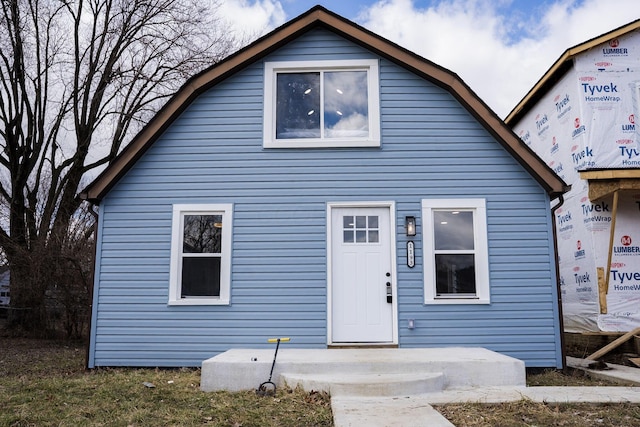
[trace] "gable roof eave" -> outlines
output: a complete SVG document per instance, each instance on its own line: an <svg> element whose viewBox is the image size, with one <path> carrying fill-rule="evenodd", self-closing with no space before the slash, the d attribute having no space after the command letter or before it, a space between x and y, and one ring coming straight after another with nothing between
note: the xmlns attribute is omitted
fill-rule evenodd
<svg viewBox="0 0 640 427"><path fill-rule="evenodd" d="M569 187L528 147L502 121L456 74L332 12L318 5L299 16L188 80L133 139L101 174L85 188L80 197L93 203L99 203L112 187L135 163L162 133L190 104L200 94L224 79L259 60L304 33L318 27L323 27L381 56L445 89L455 97L538 182L553 199L567 191Z"/></svg>
<svg viewBox="0 0 640 427"><path fill-rule="evenodd" d="M610 40L626 35L633 31L640 29L640 18L606 33L569 48L560 56L512 110L505 119L505 123L510 127L514 127L559 80L573 67L574 59L579 55L584 52Z"/></svg>

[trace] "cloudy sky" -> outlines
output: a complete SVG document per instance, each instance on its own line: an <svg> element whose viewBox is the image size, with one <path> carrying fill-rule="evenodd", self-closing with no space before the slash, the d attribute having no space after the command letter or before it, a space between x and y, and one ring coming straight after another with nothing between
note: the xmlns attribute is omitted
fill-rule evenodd
<svg viewBox="0 0 640 427"><path fill-rule="evenodd" d="M267 32L319 4L410 50L456 73L503 119L559 56L568 48L640 18L640 0L380 0L222 0L222 15L240 32L256 34Z"/></svg>

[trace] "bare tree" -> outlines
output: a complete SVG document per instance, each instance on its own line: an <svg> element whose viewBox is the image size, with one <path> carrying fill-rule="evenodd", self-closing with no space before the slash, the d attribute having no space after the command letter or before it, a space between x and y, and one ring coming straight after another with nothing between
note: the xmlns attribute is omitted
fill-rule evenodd
<svg viewBox="0 0 640 427"><path fill-rule="evenodd" d="M56 257L43 257L42 254L58 254L66 244L71 223L81 203L77 194L84 177L113 160L134 131L194 72L217 61L236 47L237 41L216 17L216 3L193 0L0 0L0 206L6 207L6 220L0 219L0 246L5 252L11 271L11 305L15 310L14 325L29 331L42 331L45 324L44 295L50 283Z"/></svg>
<svg viewBox="0 0 640 427"><path fill-rule="evenodd" d="M53 252L46 248L40 259L40 263L47 266L49 285L45 294L46 322L46 330L55 335L63 335L67 338L77 339L87 336L91 309L93 257L95 246L95 237L96 217L88 203L83 203L73 217L63 241L56 244L60 252Z"/></svg>

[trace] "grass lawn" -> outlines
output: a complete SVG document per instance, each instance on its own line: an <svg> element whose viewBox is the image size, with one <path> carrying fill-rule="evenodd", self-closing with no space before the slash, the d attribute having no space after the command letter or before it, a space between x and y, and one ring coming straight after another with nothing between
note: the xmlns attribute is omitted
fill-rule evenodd
<svg viewBox="0 0 640 427"><path fill-rule="evenodd" d="M84 348L80 345L69 345L48 341L0 338L0 426L178 426L206 425L243 427L256 426L333 426L329 397L325 394L280 389L275 397L262 397L251 391L236 393L217 392L205 393L199 390L200 369L99 369L91 371L84 371ZM155 387L149 388L143 383L151 383Z"/></svg>
<svg viewBox="0 0 640 427"><path fill-rule="evenodd" d="M259 397L252 391L237 393L216 392L206 394L199 389L200 369L139 369L129 368L84 370L84 349L82 345L48 341L6 338L0 337L0 426L126 426L207 425L240 427L259 426L333 426L329 395L298 390L278 390L276 397ZM640 406L633 404L551 404L524 401L499 404L459 404L439 405L435 407L458 427L562 426L567 427L600 426L605 427L640 427ZM528 385L575 385L590 386L611 384L578 375L564 375L553 370L542 374L529 376ZM143 383L151 383L155 387L149 388Z"/></svg>

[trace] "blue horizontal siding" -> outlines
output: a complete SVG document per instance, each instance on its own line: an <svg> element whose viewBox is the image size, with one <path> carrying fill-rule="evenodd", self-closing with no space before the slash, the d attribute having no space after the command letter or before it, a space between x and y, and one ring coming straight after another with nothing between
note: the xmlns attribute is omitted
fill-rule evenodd
<svg viewBox="0 0 640 427"><path fill-rule="evenodd" d="M265 311L259 302L247 302L241 306L232 308L228 306L218 307L214 310L209 306L193 306L188 310L156 310L158 308L146 303L138 304L130 303L125 305L120 303L110 305L103 315L107 318L119 318L126 317L132 319L149 318L189 319L193 321L208 319L212 320L232 318L246 318L247 313L260 313L261 318L269 319L274 318L280 318L287 319L292 313L307 312L315 313L315 310L309 310L308 305L302 303L290 308L287 312L279 313L272 311ZM193 315L183 317L184 312Z"/></svg>
<svg viewBox="0 0 640 427"><path fill-rule="evenodd" d="M559 359L547 195L533 179L449 93L386 60L380 58L381 147L356 149L263 149L262 144L263 97L263 62L252 65L199 96L106 196L101 205L96 292L90 361L94 366L197 366L205 359L233 347L269 348L266 337L292 336L291 348L325 348L327 331L326 202L393 200L396 204L399 325L400 347L449 346L482 346L524 359L528 366L557 366ZM487 199L491 293L491 305L424 305L420 205L422 198L458 198L479 197ZM234 203L231 306L167 306L172 205L180 203ZM326 31L313 31L270 54L269 61L373 58L371 53ZM416 268L406 268L404 215L417 216ZM416 330L405 328L409 318L416 320Z"/></svg>

